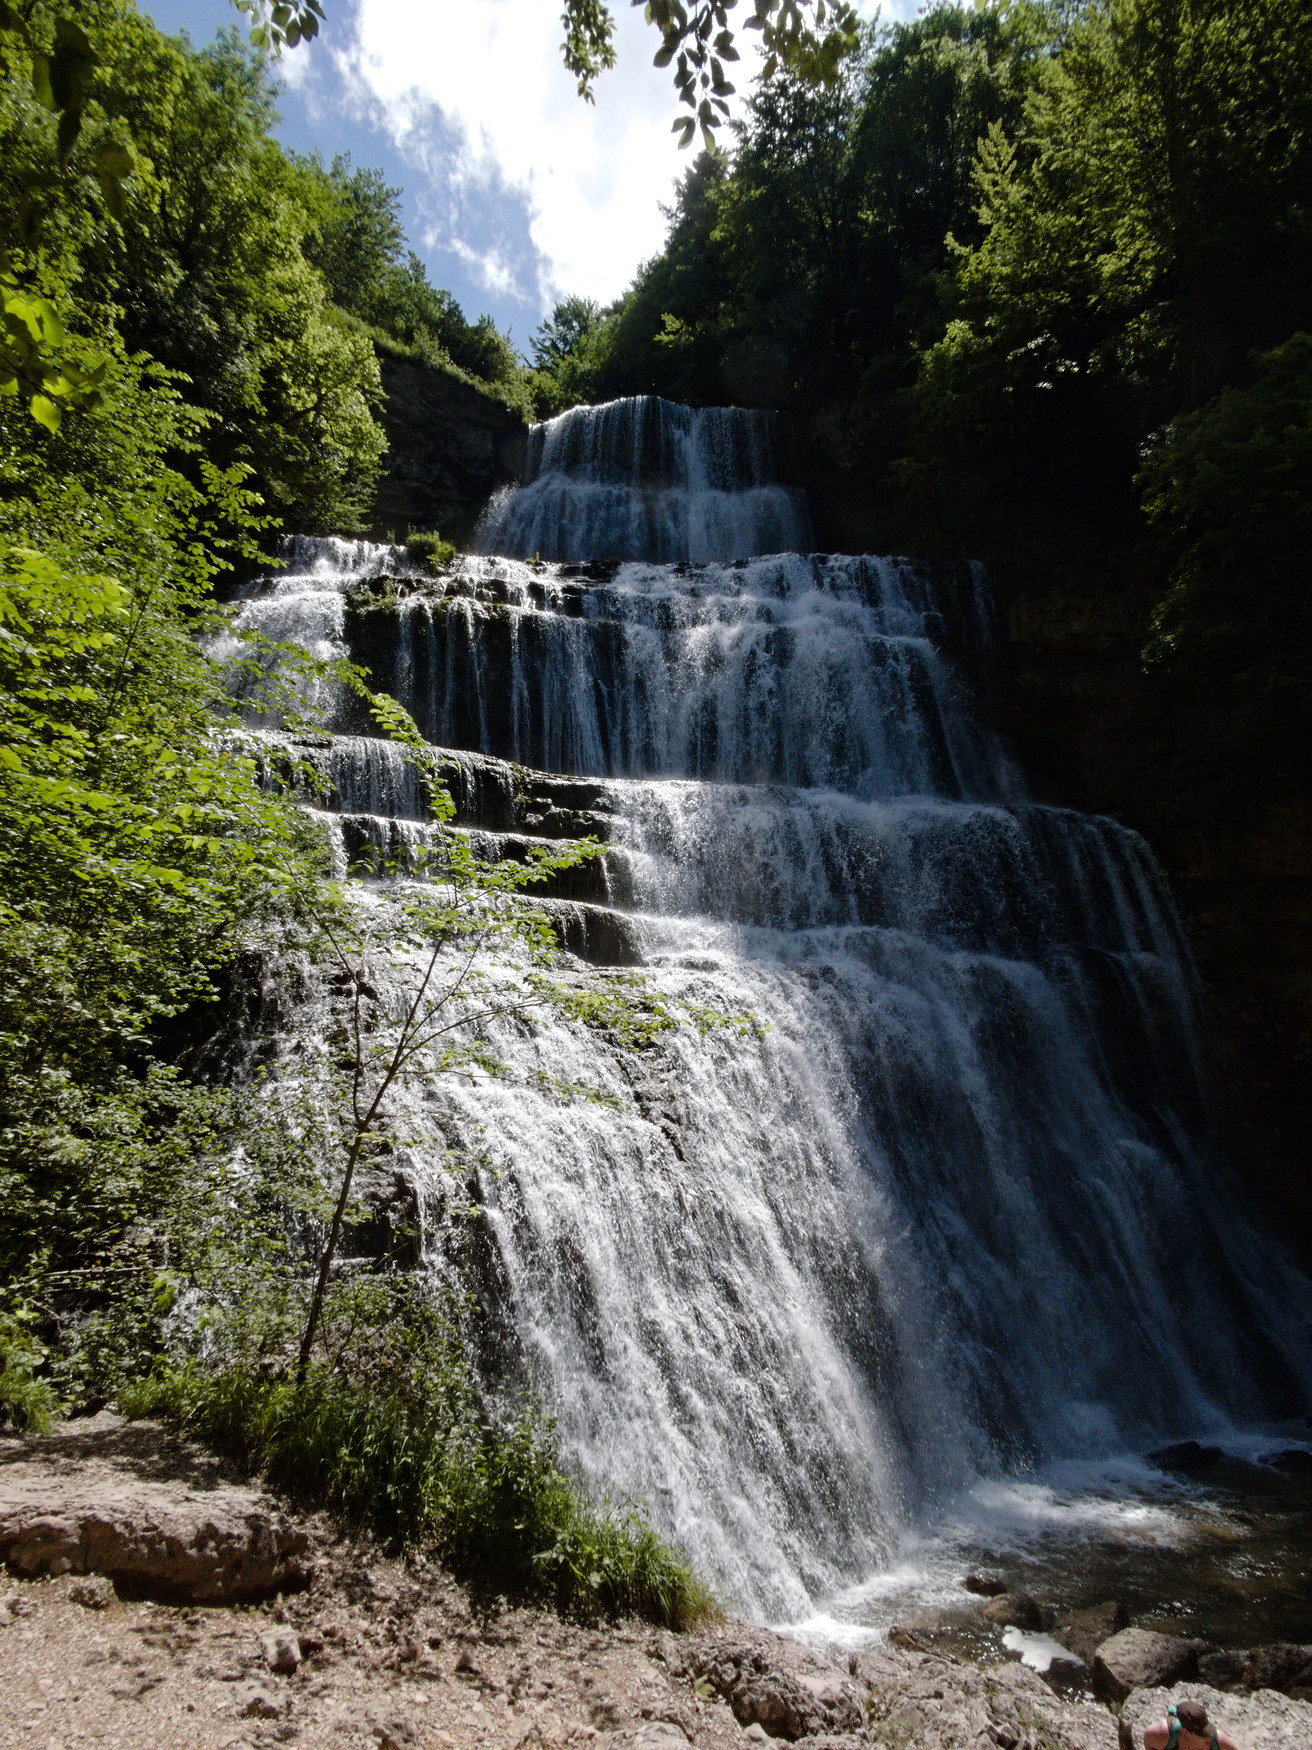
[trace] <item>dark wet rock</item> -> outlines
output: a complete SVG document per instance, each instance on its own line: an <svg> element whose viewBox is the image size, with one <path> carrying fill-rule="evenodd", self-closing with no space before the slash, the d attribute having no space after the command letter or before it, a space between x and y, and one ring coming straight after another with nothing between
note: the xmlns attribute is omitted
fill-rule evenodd
<svg viewBox="0 0 1312 1750"><path fill-rule="evenodd" d="M1245 1650L1222 1649L1201 1656L1198 1662L1198 1676L1200 1681L1213 1688L1220 1689L1239 1688L1242 1684L1245 1669L1249 1655Z"/></svg>
<svg viewBox="0 0 1312 1750"><path fill-rule="evenodd" d="M972 1573L965 1576L961 1583L966 1590L977 1595L991 1598L1005 1594L1007 1590L1007 1583L998 1576L990 1573Z"/></svg>
<svg viewBox="0 0 1312 1750"><path fill-rule="evenodd" d="M1267 1689L1286 1691L1312 1687L1312 1646L1289 1643L1273 1643L1249 1650L1245 1659L1241 1680L1246 1690Z"/></svg>
<svg viewBox="0 0 1312 1750"><path fill-rule="evenodd" d="M1120 1602L1106 1601L1075 1612L1054 1628L1054 1637L1087 1664L1092 1664L1097 1649L1114 1635L1129 1626L1129 1614Z"/></svg>
<svg viewBox="0 0 1312 1750"><path fill-rule="evenodd" d="M1039 1605L1029 1594L1021 1592L1006 1592L992 1598L984 1605L980 1614L987 1620L1001 1626L1015 1627L1027 1631L1041 1630L1044 1625L1043 1613Z"/></svg>
<svg viewBox="0 0 1312 1750"><path fill-rule="evenodd" d="M1238 1694L1229 1694L1198 1682L1184 1682L1168 1687L1137 1689L1125 1702L1120 1715L1120 1743L1123 1750L1141 1750L1144 1729L1165 1717L1166 1707L1187 1700L1199 1701L1206 1709L1211 1723L1227 1734L1244 1750L1298 1750L1312 1742L1312 1704L1267 1690Z"/></svg>
<svg viewBox="0 0 1312 1750"><path fill-rule="evenodd" d="M1139 1628L1125 1628L1105 1641L1097 1649L1093 1663L1094 1688L1108 1702L1119 1703L1135 1689L1166 1686L1194 1676L1197 1670L1198 1644L1181 1637Z"/></svg>
<svg viewBox="0 0 1312 1750"><path fill-rule="evenodd" d="M1273 1453L1262 1458L1261 1463L1293 1476L1312 1476L1312 1452L1304 1448L1294 1448Z"/></svg>
<svg viewBox="0 0 1312 1750"><path fill-rule="evenodd" d="M1212 1469L1225 1455L1220 1447L1205 1446L1195 1441L1185 1441L1163 1447L1147 1455L1147 1461L1159 1470L1187 1475L1201 1474Z"/></svg>

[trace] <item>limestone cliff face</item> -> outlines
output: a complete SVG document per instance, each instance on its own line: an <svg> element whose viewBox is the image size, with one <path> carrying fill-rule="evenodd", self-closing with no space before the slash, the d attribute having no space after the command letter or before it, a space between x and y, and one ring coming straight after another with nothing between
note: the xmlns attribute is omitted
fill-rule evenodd
<svg viewBox="0 0 1312 1750"><path fill-rule="evenodd" d="M1146 834L1167 871L1212 1002L1222 1078L1250 1182L1297 1231L1304 1244L1312 1245L1312 819L1312 802L1305 798L1272 803L1204 830L1182 826L1145 806L1137 766L1144 756L1135 732L1142 685L1139 657L1152 603L1151 592L1129 561L1102 566L1097 581L1002 586L997 712L1041 793L1051 800L1119 816Z"/></svg>
<svg viewBox="0 0 1312 1750"><path fill-rule="evenodd" d="M389 446L368 532L376 539L401 538L411 529L433 529L458 542L467 537L490 494L517 476L523 465L525 424L521 416L459 378L415 359L379 351L385 400L380 415Z"/></svg>
<svg viewBox="0 0 1312 1750"><path fill-rule="evenodd" d="M1166 869L1211 998L1221 1069L1249 1179L1312 1250L1312 799L1251 809L1245 818L1214 823L1206 833L1179 827L1143 781L1141 652L1159 588L1147 574L1141 529L1124 507L1103 526L1087 509L1083 542L1060 528L1046 555L1043 531L1024 533L1012 564L992 567L1000 606L993 709L1038 793L1047 800L1121 818L1145 834ZM874 489L900 442L896 408L890 401L871 411L836 404L797 419L801 477L811 496L817 545L844 552L915 551L896 492Z"/></svg>

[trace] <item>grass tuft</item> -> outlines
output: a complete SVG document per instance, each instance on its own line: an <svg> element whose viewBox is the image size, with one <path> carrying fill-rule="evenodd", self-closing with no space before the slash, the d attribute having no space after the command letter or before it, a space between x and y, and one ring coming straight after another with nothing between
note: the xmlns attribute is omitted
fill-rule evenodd
<svg viewBox="0 0 1312 1750"><path fill-rule="evenodd" d="M686 1562L657 1536L639 1511L595 1505L558 1468L549 1423L527 1410L507 1425L487 1422L449 1332L434 1324L421 1340L398 1344L396 1327L384 1335L371 1367L316 1362L301 1385L247 1359L209 1368L194 1358L162 1369L123 1390L119 1405L128 1415L166 1415L237 1451L275 1484L306 1505L329 1508L400 1546L422 1545L480 1587L589 1617L635 1615L677 1630L714 1614L712 1599Z"/></svg>

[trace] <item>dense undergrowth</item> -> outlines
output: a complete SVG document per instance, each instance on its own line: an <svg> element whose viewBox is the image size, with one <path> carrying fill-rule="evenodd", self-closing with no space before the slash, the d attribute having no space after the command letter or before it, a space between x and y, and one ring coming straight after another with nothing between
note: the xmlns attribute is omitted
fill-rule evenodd
<svg viewBox="0 0 1312 1750"><path fill-rule="evenodd" d="M296 1500L333 1509L398 1546L426 1546L484 1592L543 1599L563 1610L604 1615L635 1614L679 1629L709 1614L712 1602L690 1568L657 1538L638 1509L595 1505L559 1470L550 1424L529 1408L490 1422L485 1401L471 1381L452 1308L426 1298L413 1282L376 1280L338 1286L326 1314L324 1358L300 1382L272 1366L267 1330L259 1355L247 1352L217 1371L193 1361L167 1368L127 1388L120 1400L130 1414L167 1414L248 1460Z"/></svg>

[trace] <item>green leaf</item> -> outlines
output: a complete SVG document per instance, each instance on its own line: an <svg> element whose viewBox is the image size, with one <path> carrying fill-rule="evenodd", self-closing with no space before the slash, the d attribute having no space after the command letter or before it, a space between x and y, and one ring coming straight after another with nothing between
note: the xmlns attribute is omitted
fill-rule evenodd
<svg viewBox="0 0 1312 1750"><path fill-rule="evenodd" d="M35 52L30 55L31 69L31 84L35 100L48 110L54 112L57 106L51 83L49 57L43 53Z"/></svg>
<svg viewBox="0 0 1312 1750"><path fill-rule="evenodd" d="M37 394L31 397L30 408L33 419L53 433L57 433L61 424L62 414L58 405L43 394Z"/></svg>

